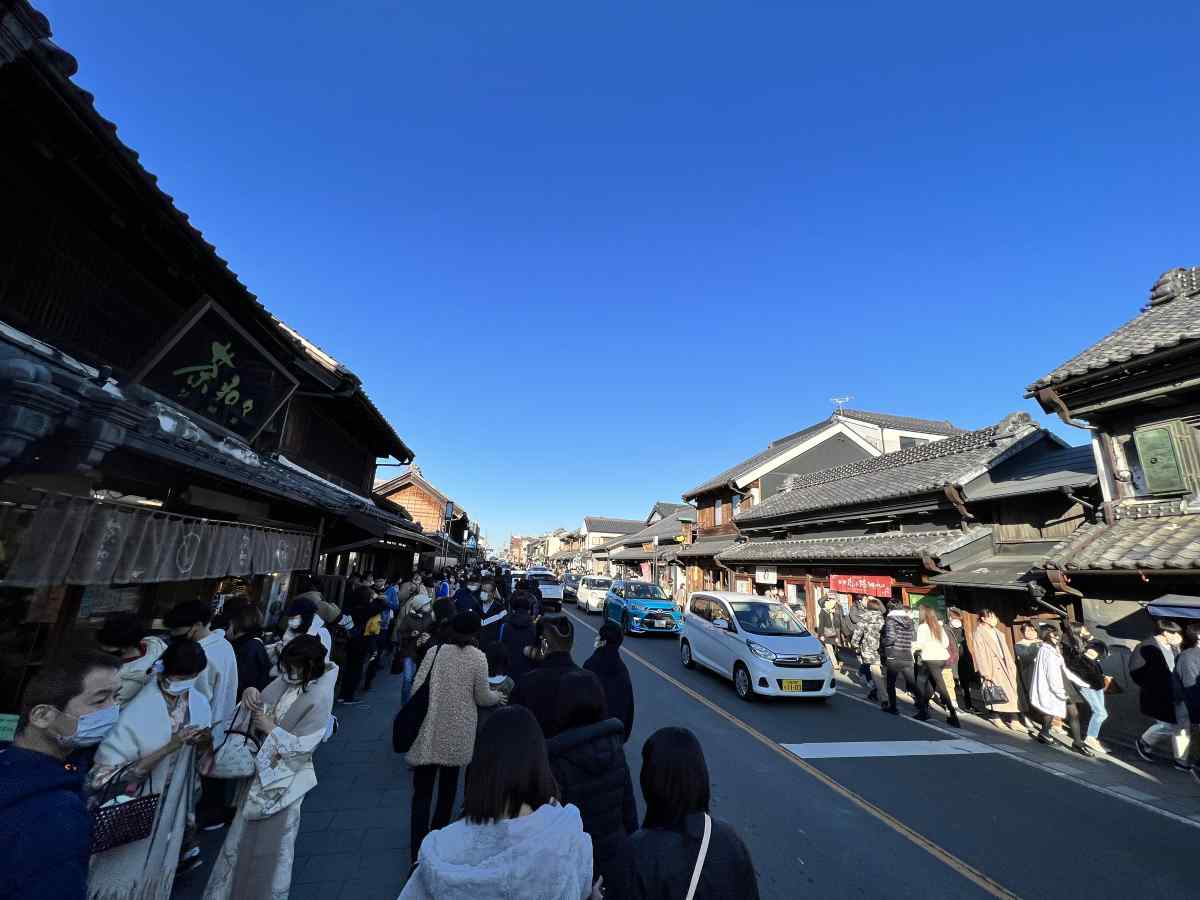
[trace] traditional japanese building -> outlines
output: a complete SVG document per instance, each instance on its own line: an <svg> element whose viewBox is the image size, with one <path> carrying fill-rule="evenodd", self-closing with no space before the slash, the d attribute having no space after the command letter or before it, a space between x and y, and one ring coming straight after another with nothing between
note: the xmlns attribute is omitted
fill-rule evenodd
<svg viewBox="0 0 1200 900"><path fill-rule="evenodd" d="M590 574L605 575L609 573L609 551L613 540L641 529L645 523L640 520L620 519L602 516L585 516L581 530L582 550L587 570Z"/></svg>
<svg viewBox="0 0 1200 900"><path fill-rule="evenodd" d="M454 501L425 478L419 466L414 465L395 478L376 485L374 494L404 508L421 527L423 531L436 544L426 550L427 557L421 561L426 569L440 568L446 565L459 565L476 549L471 546L471 539L474 534L469 515Z"/></svg>

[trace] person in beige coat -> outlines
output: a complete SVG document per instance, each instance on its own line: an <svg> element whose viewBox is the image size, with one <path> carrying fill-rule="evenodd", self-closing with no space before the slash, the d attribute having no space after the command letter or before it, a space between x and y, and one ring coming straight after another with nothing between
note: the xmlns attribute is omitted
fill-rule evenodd
<svg viewBox="0 0 1200 900"><path fill-rule="evenodd" d="M975 666L985 689L989 683L1003 690L1006 698L1004 702L984 704L989 711L999 715L1002 723L1012 730L1021 730L1015 719L1019 713L1018 670L1011 650L1004 636L998 629L998 618L993 611L984 609L974 633L972 652Z"/></svg>
<svg viewBox="0 0 1200 900"><path fill-rule="evenodd" d="M443 828L451 822L453 803L456 795L460 768L470 763L474 752L479 707L489 707L508 702L506 696L489 686L487 658L477 645L482 622L477 612L467 611L454 615L451 632L445 641L427 652L414 681L414 695L428 679L430 684L428 710L406 759L413 770L414 790L411 819L411 859L416 862L421 843L430 830ZM438 787L437 805L431 822L430 815L435 781Z"/></svg>

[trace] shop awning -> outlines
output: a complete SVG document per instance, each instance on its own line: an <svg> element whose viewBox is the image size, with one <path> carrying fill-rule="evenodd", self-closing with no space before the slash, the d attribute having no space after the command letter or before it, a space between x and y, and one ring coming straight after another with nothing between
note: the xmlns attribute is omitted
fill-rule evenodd
<svg viewBox="0 0 1200 900"><path fill-rule="evenodd" d="M1200 597L1175 594L1168 594L1159 598L1147 606L1147 613L1156 618L1181 619L1200 619Z"/></svg>
<svg viewBox="0 0 1200 900"><path fill-rule="evenodd" d="M178 515L159 510L79 497L47 495L18 534L16 545L7 548L12 560L0 586L32 588L56 585L137 584L288 572L310 567L315 536L311 533L279 530L254 525Z"/></svg>
<svg viewBox="0 0 1200 900"><path fill-rule="evenodd" d="M1029 584L1037 581L1042 573L1032 570L1039 560L1034 557L1016 557L992 556L966 564L962 570L933 576L929 580L933 583L945 586L984 588L1006 590L1027 591Z"/></svg>

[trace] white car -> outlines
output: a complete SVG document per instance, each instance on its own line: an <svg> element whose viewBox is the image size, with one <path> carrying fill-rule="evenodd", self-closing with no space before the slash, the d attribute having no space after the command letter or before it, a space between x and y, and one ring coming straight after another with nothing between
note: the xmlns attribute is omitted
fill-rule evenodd
<svg viewBox="0 0 1200 900"><path fill-rule="evenodd" d="M806 629L785 604L754 595L729 592L697 592L690 595L685 609L680 644L681 661L687 669L698 663L732 680L736 692L741 699L750 701L755 695L826 698L836 693L832 665L819 640Z"/></svg>
<svg viewBox="0 0 1200 900"><path fill-rule="evenodd" d="M526 580L532 580L537 582L543 601L557 602L561 606L564 599L563 585L553 573L546 569L540 567L536 567L528 570L525 576Z"/></svg>
<svg viewBox="0 0 1200 900"><path fill-rule="evenodd" d="M613 580L606 577L587 575L583 576L577 588L577 606L588 613L597 613L602 611L607 593Z"/></svg>

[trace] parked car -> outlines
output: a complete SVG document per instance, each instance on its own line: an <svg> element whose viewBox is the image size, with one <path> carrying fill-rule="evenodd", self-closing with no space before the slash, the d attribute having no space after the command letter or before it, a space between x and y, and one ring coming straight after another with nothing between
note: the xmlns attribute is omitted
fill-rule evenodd
<svg viewBox="0 0 1200 900"><path fill-rule="evenodd" d="M577 589L577 605L587 613L598 613L603 611L607 594L613 580L606 577L585 575L583 576Z"/></svg>
<svg viewBox="0 0 1200 900"><path fill-rule="evenodd" d="M658 585L646 581L616 580L611 585L606 595L604 611L605 618L620 625L626 634L648 633L679 634L682 628L682 616L672 599L668 598Z"/></svg>
<svg viewBox="0 0 1200 900"><path fill-rule="evenodd" d="M564 597L563 586L554 574L545 568L531 568L525 575L525 579L537 581L543 602L557 603L560 607Z"/></svg>
<svg viewBox="0 0 1200 900"><path fill-rule="evenodd" d="M565 573L562 578L562 582L564 595L564 599L577 600L578 587L580 579L575 573Z"/></svg>
<svg viewBox="0 0 1200 900"><path fill-rule="evenodd" d="M785 604L753 595L728 592L697 592L690 595L684 614L680 650L681 661L687 669L698 663L732 680L737 694L743 700L752 700L756 695L825 698L834 695L835 687L832 665L819 640L809 632Z"/></svg>

